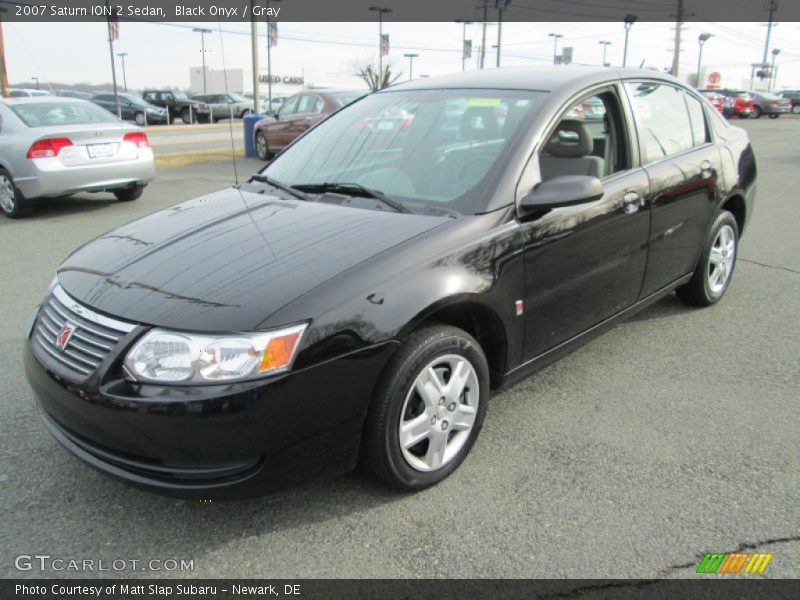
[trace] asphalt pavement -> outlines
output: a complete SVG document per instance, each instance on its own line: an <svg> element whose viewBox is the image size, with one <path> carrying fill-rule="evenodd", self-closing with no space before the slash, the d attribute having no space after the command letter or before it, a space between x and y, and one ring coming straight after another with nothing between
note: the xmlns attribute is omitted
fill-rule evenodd
<svg viewBox="0 0 800 600"><path fill-rule="evenodd" d="M751 132L759 165L759 196L753 220L744 236L733 282L724 300L709 309L690 308L670 296L530 378L492 397L483 431L467 460L450 478L434 488L412 495L395 494L354 473L260 499L207 504L185 502L134 489L98 474L64 452L40 424L22 368L23 324L64 256L85 241L133 218L233 182L231 163L199 165L161 172L139 201L119 204L107 195L40 203L33 217L18 222L0 218L0 282L0 446L0 577L95 576L99 573L16 571L14 556L39 553L69 559L192 559L191 577L531 577L691 577L704 552L731 552L741 548L775 553L765 577L800 577L800 428L798 391L800 387L800 207L796 186L800 158L800 119L735 121ZM258 161L240 161L239 174L255 171ZM122 575L160 576L164 573L122 571Z"/></svg>
<svg viewBox="0 0 800 600"><path fill-rule="evenodd" d="M154 152L157 156L170 153L193 152L200 150L219 150L230 149L232 144L237 148L244 147L243 121L235 118L235 120L212 124L185 125L176 123L169 126L156 126L148 127L146 131Z"/></svg>

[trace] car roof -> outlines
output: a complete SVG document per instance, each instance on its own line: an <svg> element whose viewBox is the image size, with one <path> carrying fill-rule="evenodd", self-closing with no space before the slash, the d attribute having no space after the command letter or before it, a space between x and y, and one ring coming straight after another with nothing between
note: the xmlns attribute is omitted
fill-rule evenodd
<svg viewBox="0 0 800 600"><path fill-rule="evenodd" d="M513 67L470 71L416 80L399 84L386 88L378 93L384 93L396 90L454 88L509 89L554 92L575 88L578 89L609 81L623 78L656 79L686 87L682 82L665 73L643 69L630 69L568 65L551 65L547 66Z"/></svg>
<svg viewBox="0 0 800 600"><path fill-rule="evenodd" d="M86 101L78 98L74 98L57 96L37 96L33 97L24 97L0 98L2 102L9 105L16 104L56 103L85 103Z"/></svg>

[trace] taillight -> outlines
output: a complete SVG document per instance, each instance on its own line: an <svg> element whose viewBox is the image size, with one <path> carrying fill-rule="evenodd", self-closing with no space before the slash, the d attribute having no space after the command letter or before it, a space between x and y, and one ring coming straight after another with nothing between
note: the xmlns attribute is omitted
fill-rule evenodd
<svg viewBox="0 0 800 600"><path fill-rule="evenodd" d="M776 100L772 100L774 101L769 101L769 104L772 105L777 105L781 104L781 102Z"/></svg>
<svg viewBox="0 0 800 600"><path fill-rule="evenodd" d="M148 138L144 132L132 132L126 133L123 137L123 142L130 142L135 144L139 148L149 148L150 146Z"/></svg>
<svg viewBox="0 0 800 600"><path fill-rule="evenodd" d="M62 148L74 145L71 140L67 138L50 138L37 141L30 147L27 153L27 158L32 159L53 157L57 156Z"/></svg>

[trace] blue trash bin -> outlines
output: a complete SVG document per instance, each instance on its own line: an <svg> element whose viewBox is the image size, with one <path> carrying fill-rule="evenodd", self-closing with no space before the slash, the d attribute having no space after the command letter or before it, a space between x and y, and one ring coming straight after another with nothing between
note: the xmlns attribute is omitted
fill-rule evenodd
<svg viewBox="0 0 800 600"><path fill-rule="evenodd" d="M254 142L254 134L255 124L263 118L263 115L257 114L249 114L244 116L243 121L243 130L244 140L245 156L250 158L257 157Z"/></svg>

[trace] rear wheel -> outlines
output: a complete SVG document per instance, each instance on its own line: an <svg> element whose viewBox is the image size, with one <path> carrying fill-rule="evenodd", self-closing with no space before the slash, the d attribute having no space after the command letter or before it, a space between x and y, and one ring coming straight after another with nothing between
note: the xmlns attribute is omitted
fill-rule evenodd
<svg viewBox="0 0 800 600"><path fill-rule="evenodd" d="M780 117L780 114L778 113L773 113L775 114L771 114L768 116L772 119L776 119Z"/></svg>
<svg viewBox="0 0 800 600"><path fill-rule="evenodd" d="M800 114L800 104L792 106L791 112L794 114Z"/></svg>
<svg viewBox="0 0 800 600"><path fill-rule="evenodd" d="M486 359L477 341L464 331L451 326L435 325L423 328L407 339L387 366L375 391L366 422L361 462L366 471L390 486L407 491L416 491L433 485L449 476L463 461L477 438L485 417L489 392L489 374Z"/></svg>
<svg viewBox="0 0 800 600"><path fill-rule="evenodd" d="M255 136L255 148L258 158L262 160L266 161L270 159L272 155L269 150L268 143L265 135L260 131L258 131Z"/></svg>
<svg viewBox="0 0 800 600"><path fill-rule="evenodd" d="M727 211L721 211L717 216L706 239L698 264L690 281L677 289L678 295L686 302L700 306L710 306L722 298L729 286L734 271L738 245L738 225L732 214Z"/></svg>
<svg viewBox="0 0 800 600"><path fill-rule="evenodd" d="M189 108L187 107L182 110L180 114L182 119L183 123L187 124L191 124L192 122L192 115Z"/></svg>
<svg viewBox="0 0 800 600"><path fill-rule="evenodd" d="M12 218L20 218L26 216L29 212L30 207L26 200L13 183L13 179L9 173L3 169L0 169L0 208L7 217Z"/></svg>
<svg viewBox="0 0 800 600"><path fill-rule="evenodd" d="M144 185L134 185L129 187L117 190L114 190L114 194L119 201L132 201L137 199L141 197L146 186Z"/></svg>

